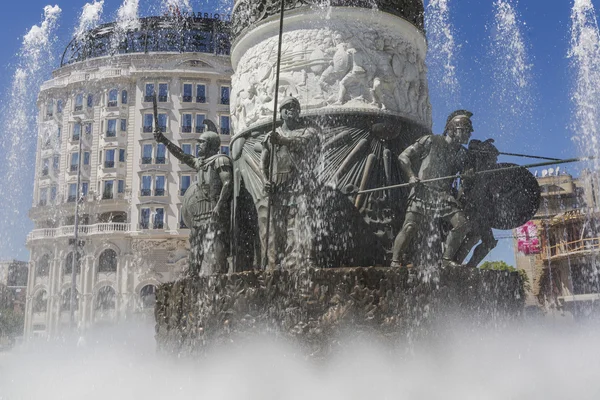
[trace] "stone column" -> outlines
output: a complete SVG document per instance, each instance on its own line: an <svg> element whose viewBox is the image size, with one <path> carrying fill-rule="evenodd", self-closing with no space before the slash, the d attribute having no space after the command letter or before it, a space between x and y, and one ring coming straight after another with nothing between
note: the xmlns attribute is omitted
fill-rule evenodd
<svg viewBox="0 0 600 400"><path fill-rule="evenodd" d="M32 330L33 308L33 293L35 278L35 268L36 264L33 260L33 251L30 259L29 266L27 290L26 297L25 316L24 337L27 339L31 339Z"/></svg>
<svg viewBox="0 0 600 400"><path fill-rule="evenodd" d="M60 274L61 270L60 265L61 265L59 256L55 251L54 253L55 257L50 262L50 269L48 277L48 299L46 316L47 314L47 332L50 337L56 337L59 331L60 305Z"/></svg>
<svg viewBox="0 0 600 400"><path fill-rule="evenodd" d="M383 260L366 256L382 254L391 248L395 234L391 216L403 216L406 193L399 191L359 195L356 189L368 189L404 182L396 156L421 136L431 133L431 107L429 101L425 61L427 46L424 30L424 8L422 0L332 0L327 7L317 0L284 0L285 11L279 87L275 87L281 0L237 0L232 11L232 65L234 70L230 109L235 137L231 152L245 186L257 209L259 226L266 207L260 159L261 143L272 125L275 91L279 92L279 102L287 95L299 99L305 123L317 125L320 147L306 156L315 160L311 171L303 171L308 179L317 180L322 191L314 201L319 203L311 217L328 223L316 224L318 232L310 232L311 240L324 242L314 248L329 248L316 256L317 260L332 265L375 265ZM353 220L358 210L366 225ZM237 215L248 214L238 206Z"/></svg>
<svg viewBox="0 0 600 400"><path fill-rule="evenodd" d="M95 269L95 260L93 255L86 255L82 260L82 274L80 298L80 311L79 309L81 325L86 330L91 324L91 314L93 306L93 277Z"/></svg>

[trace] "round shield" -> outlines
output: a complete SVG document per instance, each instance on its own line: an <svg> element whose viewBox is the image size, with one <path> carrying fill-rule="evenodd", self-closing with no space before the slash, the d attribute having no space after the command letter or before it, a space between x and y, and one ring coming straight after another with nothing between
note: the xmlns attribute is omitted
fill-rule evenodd
<svg viewBox="0 0 600 400"><path fill-rule="evenodd" d="M196 184L191 184L186 191L183 197L182 204L182 217L183 221L188 228L191 228L194 224L195 217L200 214L199 193L199 186Z"/></svg>
<svg viewBox="0 0 600 400"><path fill-rule="evenodd" d="M538 210L540 203L540 189L537 180L531 172L524 168L515 168L507 170L495 172L486 174L490 181L488 187L492 199L493 217L492 228L503 230L508 230L516 228L531 220ZM497 163L497 169L500 169L518 165L509 163Z"/></svg>

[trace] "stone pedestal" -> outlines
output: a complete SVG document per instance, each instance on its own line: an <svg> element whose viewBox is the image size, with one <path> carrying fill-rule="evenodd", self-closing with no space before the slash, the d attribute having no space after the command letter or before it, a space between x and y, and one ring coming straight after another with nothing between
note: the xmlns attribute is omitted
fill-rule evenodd
<svg viewBox="0 0 600 400"><path fill-rule="evenodd" d="M434 326L448 316L463 317L480 327L492 324L496 325L521 316L525 298L522 281L518 273L459 269L442 271L436 279L425 281L413 275L406 269L368 267L366 268L310 269L290 271L258 271L189 279L162 285L157 292L156 316L157 342L160 351L177 355L196 356L215 346L223 344L232 345L243 342L243 337L266 332L298 343L316 357L326 356L335 347L338 338L348 332L369 334L387 341L408 343L414 339L436 334Z"/></svg>

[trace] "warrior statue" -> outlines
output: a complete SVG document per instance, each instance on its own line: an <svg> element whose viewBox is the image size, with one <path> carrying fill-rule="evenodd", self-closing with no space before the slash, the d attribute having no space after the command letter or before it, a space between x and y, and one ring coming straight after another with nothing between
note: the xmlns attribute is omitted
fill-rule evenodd
<svg viewBox="0 0 600 400"><path fill-rule="evenodd" d="M475 268L491 250L495 248L498 242L493 235L492 226L494 222L494 190L489 187L495 176L488 174L474 174L471 178L461 180L461 192L459 200L469 221L471 229L457 253L455 260L462 263L473 247L481 240L480 244L475 247L472 256L466 266ZM474 139L470 141L468 148L468 168L474 172L486 171L497 168L497 161L500 153L493 143L493 138L482 142Z"/></svg>
<svg viewBox="0 0 600 400"><path fill-rule="evenodd" d="M189 187L184 196L182 208L182 220L190 230L190 257L188 273L193 277L199 274L228 273L227 257L230 251L230 229L231 201L233 188L232 183L232 163L229 157L220 153L220 139L218 134L211 130L216 130L213 122L205 119L205 124L209 127L209 131L202 133L198 139L197 157L184 153L182 149L167 139L159 129L154 130L155 141L165 144L171 154L184 163L197 171L197 182Z"/></svg>
<svg viewBox="0 0 600 400"><path fill-rule="evenodd" d="M271 216L267 255L268 267L273 268L285 263L287 267L298 264L301 259L309 263L312 252L310 248L311 234L306 231L311 229L306 215L300 215L298 205L302 203L306 204L310 199L309 194L314 195L314 186L316 181L312 175L315 162L318 158L315 154L318 132L317 127L305 126L300 118L301 108L297 98L287 97L280 104L279 109L283 125L266 136L262 143L261 164L264 181L264 193L270 197ZM264 209L259 211L259 227L263 250L266 245L267 218Z"/></svg>
<svg viewBox="0 0 600 400"><path fill-rule="evenodd" d="M423 226L436 226L439 220L449 222L452 228L447 236L442 261L444 267L458 265L454 260L457 252L469 230L468 221L464 213L460 208L453 191L453 183L452 179L424 183L420 181L455 175L464 170L467 154L466 150L462 145L467 144L473 131L472 123L470 119L473 114L465 110L454 111L448 118L443 135L430 135L422 137L415 143L404 150L398 158L402 171L413 185L408 200L408 205L403 227L394 240L392 266L402 266L403 257L408 247Z"/></svg>

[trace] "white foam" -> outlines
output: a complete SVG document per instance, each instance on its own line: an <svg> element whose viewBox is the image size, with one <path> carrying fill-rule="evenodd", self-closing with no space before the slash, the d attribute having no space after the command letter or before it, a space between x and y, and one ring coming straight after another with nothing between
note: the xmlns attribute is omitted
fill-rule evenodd
<svg viewBox="0 0 600 400"><path fill-rule="evenodd" d="M93 3L86 3L83 8L79 19L79 23L75 31L75 36L78 37L82 35L87 31L97 26L99 22L103 12L104 0L98 1L94 0Z"/></svg>

